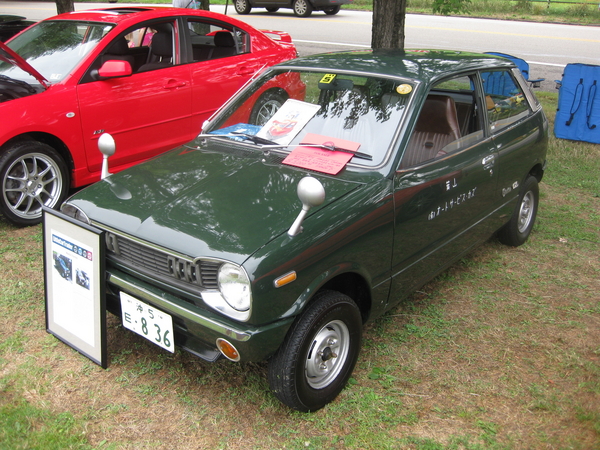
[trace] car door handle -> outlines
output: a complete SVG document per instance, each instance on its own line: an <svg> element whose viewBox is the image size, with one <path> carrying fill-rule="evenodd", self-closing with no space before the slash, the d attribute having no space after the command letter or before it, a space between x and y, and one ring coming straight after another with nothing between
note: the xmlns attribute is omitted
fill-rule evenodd
<svg viewBox="0 0 600 450"><path fill-rule="evenodd" d="M255 71L252 68L248 67L241 67L236 73L236 75L242 76L246 76L253 75Z"/></svg>
<svg viewBox="0 0 600 450"><path fill-rule="evenodd" d="M174 89L182 87L185 87L187 84L188 83L184 81L170 80L169 81L164 87L164 89L171 90L169 89Z"/></svg>
<svg viewBox="0 0 600 450"><path fill-rule="evenodd" d="M482 165L486 166L495 164L494 163L495 157L495 155L491 155L484 157L482 160Z"/></svg>
<svg viewBox="0 0 600 450"><path fill-rule="evenodd" d="M482 160L483 169L487 171L488 170L490 171L490 175L493 175L493 168L495 164L495 155L487 155L489 156L485 156Z"/></svg>

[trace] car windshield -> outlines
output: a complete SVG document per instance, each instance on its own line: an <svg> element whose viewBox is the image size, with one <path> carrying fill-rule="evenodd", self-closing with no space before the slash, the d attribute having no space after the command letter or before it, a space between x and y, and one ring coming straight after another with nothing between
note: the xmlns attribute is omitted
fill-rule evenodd
<svg viewBox="0 0 600 450"><path fill-rule="evenodd" d="M376 167L386 162L393 142L415 87L415 81L332 72L300 71L284 71L280 69L262 77L231 102L204 128L203 133L222 136L251 144L255 144L286 155L298 148L300 144L310 144L311 148L347 153L352 152L348 164L352 166Z"/></svg>
<svg viewBox="0 0 600 450"><path fill-rule="evenodd" d="M66 77L112 28L114 25L103 23L93 23L69 21L43 21L30 28L6 45L18 54L50 82L55 83ZM0 74L30 83L37 84L35 78L18 68L6 62L0 62Z"/></svg>

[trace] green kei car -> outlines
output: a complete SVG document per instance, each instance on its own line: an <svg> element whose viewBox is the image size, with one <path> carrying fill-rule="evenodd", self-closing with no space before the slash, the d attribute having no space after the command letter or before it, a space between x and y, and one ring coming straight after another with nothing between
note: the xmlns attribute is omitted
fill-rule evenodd
<svg viewBox="0 0 600 450"><path fill-rule="evenodd" d="M177 346L211 362L223 356L233 361L269 361L268 380L274 394L286 405L300 411L315 411L333 400L345 386L360 354L362 326L378 317L493 234L510 247L524 244L532 230L538 209L539 187L546 165L548 122L537 100L515 65L505 58L451 51L397 51L361 51L326 54L297 59L272 67L234 96L205 124L196 139L161 156L114 175L75 194L62 207L63 213L103 231L105 240L106 300L108 310L121 317L124 325L171 352ZM103 136L101 148L107 156L113 152L110 136ZM160 324L153 317L162 312Z"/></svg>

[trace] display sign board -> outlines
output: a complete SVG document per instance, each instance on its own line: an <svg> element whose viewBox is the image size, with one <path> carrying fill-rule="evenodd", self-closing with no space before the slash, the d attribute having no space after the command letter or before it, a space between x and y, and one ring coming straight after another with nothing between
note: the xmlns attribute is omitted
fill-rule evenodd
<svg viewBox="0 0 600 450"><path fill-rule="evenodd" d="M334 175L338 174L347 164L352 158L360 146L360 143L309 133L303 139L304 142L293 150L281 163L294 166ZM335 151L339 149L342 151Z"/></svg>
<svg viewBox="0 0 600 450"><path fill-rule="evenodd" d="M43 221L45 293L46 309L46 325L47 331L92 360L103 368L107 368L106 323L106 316L103 231L75 220L59 212L44 208Z"/></svg>
<svg viewBox="0 0 600 450"><path fill-rule="evenodd" d="M288 145L318 111L321 106L293 99L288 99L267 122L256 135L281 145Z"/></svg>

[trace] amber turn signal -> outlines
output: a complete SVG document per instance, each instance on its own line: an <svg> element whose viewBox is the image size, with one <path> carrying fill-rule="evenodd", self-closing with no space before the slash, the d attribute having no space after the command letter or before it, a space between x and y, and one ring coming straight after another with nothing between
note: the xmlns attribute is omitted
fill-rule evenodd
<svg viewBox="0 0 600 450"><path fill-rule="evenodd" d="M232 344L226 340L219 337L216 342L217 347L222 354L227 358L232 361L236 362L240 360L240 355L236 348Z"/></svg>
<svg viewBox="0 0 600 450"><path fill-rule="evenodd" d="M297 275L295 271L292 271L274 280L274 286L277 288L281 287L294 281L297 279Z"/></svg>

